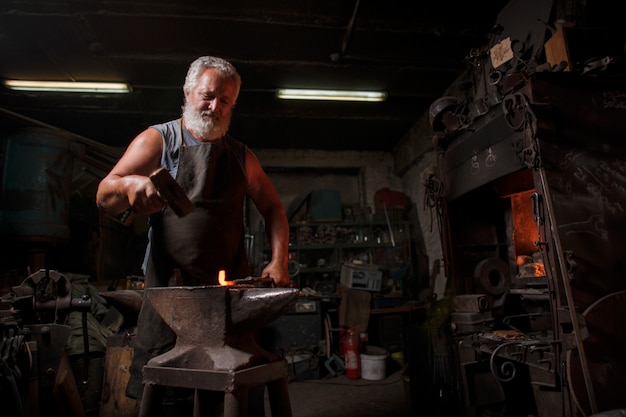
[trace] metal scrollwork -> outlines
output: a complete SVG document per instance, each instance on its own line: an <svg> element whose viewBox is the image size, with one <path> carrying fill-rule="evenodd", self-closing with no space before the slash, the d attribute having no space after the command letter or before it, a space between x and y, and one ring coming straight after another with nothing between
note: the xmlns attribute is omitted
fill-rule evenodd
<svg viewBox="0 0 626 417"><path fill-rule="evenodd" d="M519 342L507 342L509 343L504 343L495 348L490 357L490 369L492 373L499 381L506 382L512 381L516 375L516 366L514 362L510 360L506 359L500 364L499 368L496 368L496 358L500 357L498 354L499 351L506 347L514 345L519 345Z"/></svg>
<svg viewBox="0 0 626 417"><path fill-rule="evenodd" d="M511 381L515 378L516 374L516 368L515 364L511 361L504 361L500 366L498 372L495 376L502 382L507 382Z"/></svg>

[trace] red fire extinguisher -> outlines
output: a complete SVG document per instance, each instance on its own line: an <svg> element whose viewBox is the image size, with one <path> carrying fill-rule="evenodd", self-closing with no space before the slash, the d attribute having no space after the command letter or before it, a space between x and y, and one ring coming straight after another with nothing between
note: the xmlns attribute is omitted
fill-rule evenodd
<svg viewBox="0 0 626 417"><path fill-rule="evenodd" d="M345 348L344 358L346 370L346 374L349 379L359 379L361 375L360 352L360 345L359 334L355 328L351 328L344 334L345 340L344 348Z"/></svg>

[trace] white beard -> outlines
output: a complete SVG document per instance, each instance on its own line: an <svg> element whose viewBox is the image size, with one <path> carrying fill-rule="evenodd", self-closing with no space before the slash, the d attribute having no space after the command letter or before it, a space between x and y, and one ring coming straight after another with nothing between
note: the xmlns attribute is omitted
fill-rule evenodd
<svg viewBox="0 0 626 417"><path fill-rule="evenodd" d="M187 106L183 106L183 116L186 128L205 140L215 140L221 138L227 133L230 123L230 114L223 120L218 119L216 115L209 111L198 112Z"/></svg>

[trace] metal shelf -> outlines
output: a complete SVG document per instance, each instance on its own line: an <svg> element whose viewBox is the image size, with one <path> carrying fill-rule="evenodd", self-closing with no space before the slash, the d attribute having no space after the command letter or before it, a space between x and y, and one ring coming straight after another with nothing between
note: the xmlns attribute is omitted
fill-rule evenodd
<svg viewBox="0 0 626 417"><path fill-rule="evenodd" d="M299 264L299 270L293 281L299 288L314 287L316 283L333 281L339 282L342 265L357 260L369 264L377 265L391 277L390 271L398 269L407 269L406 276L412 276L413 270L411 255L411 227L408 221L387 223L378 221L371 222L358 222L290 223L290 242L289 246L290 260ZM271 249L266 241L262 250L266 263L271 256Z"/></svg>

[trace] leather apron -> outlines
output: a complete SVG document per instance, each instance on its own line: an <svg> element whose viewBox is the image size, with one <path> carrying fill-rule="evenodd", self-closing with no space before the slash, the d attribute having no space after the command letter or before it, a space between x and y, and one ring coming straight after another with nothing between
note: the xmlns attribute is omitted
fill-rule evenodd
<svg viewBox="0 0 626 417"><path fill-rule="evenodd" d="M176 285L218 285L218 272L225 269L227 279L245 278L250 274L245 247L243 210L246 191L246 181L244 167L245 147L227 137L218 141L189 146L181 144L176 179L195 206L195 211L180 219L168 205L163 211L150 217L150 223L152 228L151 253L152 268L146 269L154 274L156 286L172 285L172 277L176 276ZM181 136L188 133L181 127Z"/></svg>

